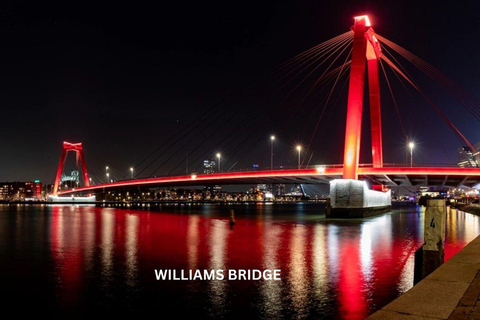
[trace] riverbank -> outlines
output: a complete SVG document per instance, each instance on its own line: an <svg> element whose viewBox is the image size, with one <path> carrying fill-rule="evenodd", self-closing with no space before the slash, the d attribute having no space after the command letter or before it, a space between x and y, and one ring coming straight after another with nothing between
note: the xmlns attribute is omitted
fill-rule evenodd
<svg viewBox="0 0 480 320"><path fill-rule="evenodd" d="M480 309L476 304L480 305L480 236L478 236L454 256L408 291L390 303L367 318L371 320L376 319L447 319L451 320L458 319L480 319ZM480 206L470 206L461 207L466 211L480 216Z"/></svg>
<svg viewBox="0 0 480 320"><path fill-rule="evenodd" d="M480 216L480 204L464 204L466 205L461 205L457 206L458 211L459 210Z"/></svg>

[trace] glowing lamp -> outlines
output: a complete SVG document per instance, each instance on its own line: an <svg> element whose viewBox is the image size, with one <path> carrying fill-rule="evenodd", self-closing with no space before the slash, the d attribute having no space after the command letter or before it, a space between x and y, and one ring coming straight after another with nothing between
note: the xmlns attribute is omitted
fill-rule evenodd
<svg viewBox="0 0 480 320"><path fill-rule="evenodd" d="M361 20L361 19L365 20L365 25L366 27L370 27L371 25L370 21L367 15L364 15L360 16L354 17L355 20Z"/></svg>

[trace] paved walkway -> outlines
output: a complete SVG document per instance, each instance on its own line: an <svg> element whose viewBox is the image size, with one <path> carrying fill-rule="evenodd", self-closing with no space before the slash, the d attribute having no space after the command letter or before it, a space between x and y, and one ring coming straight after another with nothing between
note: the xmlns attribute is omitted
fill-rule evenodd
<svg viewBox="0 0 480 320"><path fill-rule="evenodd" d="M480 235L467 245L463 249L441 266L405 293L366 319L370 320L377 319L446 319L450 320L471 319L476 319L480 320Z"/></svg>

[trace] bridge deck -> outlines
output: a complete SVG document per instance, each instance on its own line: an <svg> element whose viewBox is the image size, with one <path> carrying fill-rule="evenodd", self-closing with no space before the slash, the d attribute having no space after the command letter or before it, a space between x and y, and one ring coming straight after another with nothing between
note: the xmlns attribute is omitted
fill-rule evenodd
<svg viewBox="0 0 480 320"><path fill-rule="evenodd" d="M313 169L300 169L256 171L191 175L159 177L120 181L67 190L59 191L58 195L83 194L101 192L107 190L126 189L138 187L183 186L219 185L258 184L328 184L331 180L343 178L343 167L318 167ZM360 167L358 171L359 179L368 181L372 184L382 184L388 186L411 186L472 187L480 183L480 168L424 167L386 167L382 168Z"/></svg>

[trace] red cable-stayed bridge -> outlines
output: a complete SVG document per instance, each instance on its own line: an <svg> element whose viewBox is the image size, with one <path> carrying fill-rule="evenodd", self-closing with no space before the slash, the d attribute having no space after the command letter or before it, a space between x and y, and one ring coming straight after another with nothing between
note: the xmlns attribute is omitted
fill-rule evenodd
<svg viewBox="0 0 480 320"><path fill-rule="evenodd" d="M384 186L409 186L472 187L480 182L480 168L460 168L441 165L437 166L420 166L418 163L409 167L405 165L391 166L384 163L383 156L382 130L380 101L379 66L385 71L382 60L401 78L419 92L454 133L460 141L471 149L473 154L479 153L475 148L439 108L408 75L402 67L395 64L395 60L386 57L379 41L400 53L428 75L437 79L445 90L457 95L457 97L476 118L480 119L480 111L474 105L480 106L477 100L465 92L427 63L397 45L374 32L367 16L355 17L355 23L351 31L334 39L335 43L345 44L348 38L352 39L351 61L346 59L344 64L321 75L310 89L309 94L321 79L334 79L336 84L347 68L350 67L349 85L345 133L344 163L340 165L302 166L298 169L273 170L273 164L271 170L217 173L213 174L193 174L143 178L90 185L83 155L81 144L65 143L55 183L54 194L62 195L85 194L138 187L173 186L196 186L210 184L224 185L239 184L277 183L290 184L309 184L328 183L335 179L367 180L371 185ZM372 164L360 164L360 140L366 71L368 71L372 156ZM59 190L59 179L67 151L76 151L77 159L81 161L85 186L68 190ZM409 140L405 132L403 122L399 116L406 142ZM329 54L327 58L340 50L339 46ZM301 58L306 63L308 55L304 54ZM394 103L398 114L398 108L394 99ZM297 106L304 102L302 98ZM312 65L316 60L307 63ZM331 97L331 90L327 102Z"/></svg>
<svg viewBox="0 0 480 320"><path fill-rule="evenodd" d="M108 191L134 189L140 187L198 186L209 185L225 185L288 184L326 184L335 179L341 179L343 175L343 166L320 166L315 168L303 169L252 171L177 176L119 181L59 191L57 195L63 195L101 193ZM359 166L358 171L359 179L366 180L373 185L382 185L392 187L398 186L403 187L430 186L447 187L473 187L480 183L480 168L436 167L386 167L378 168Z"/></svg>

